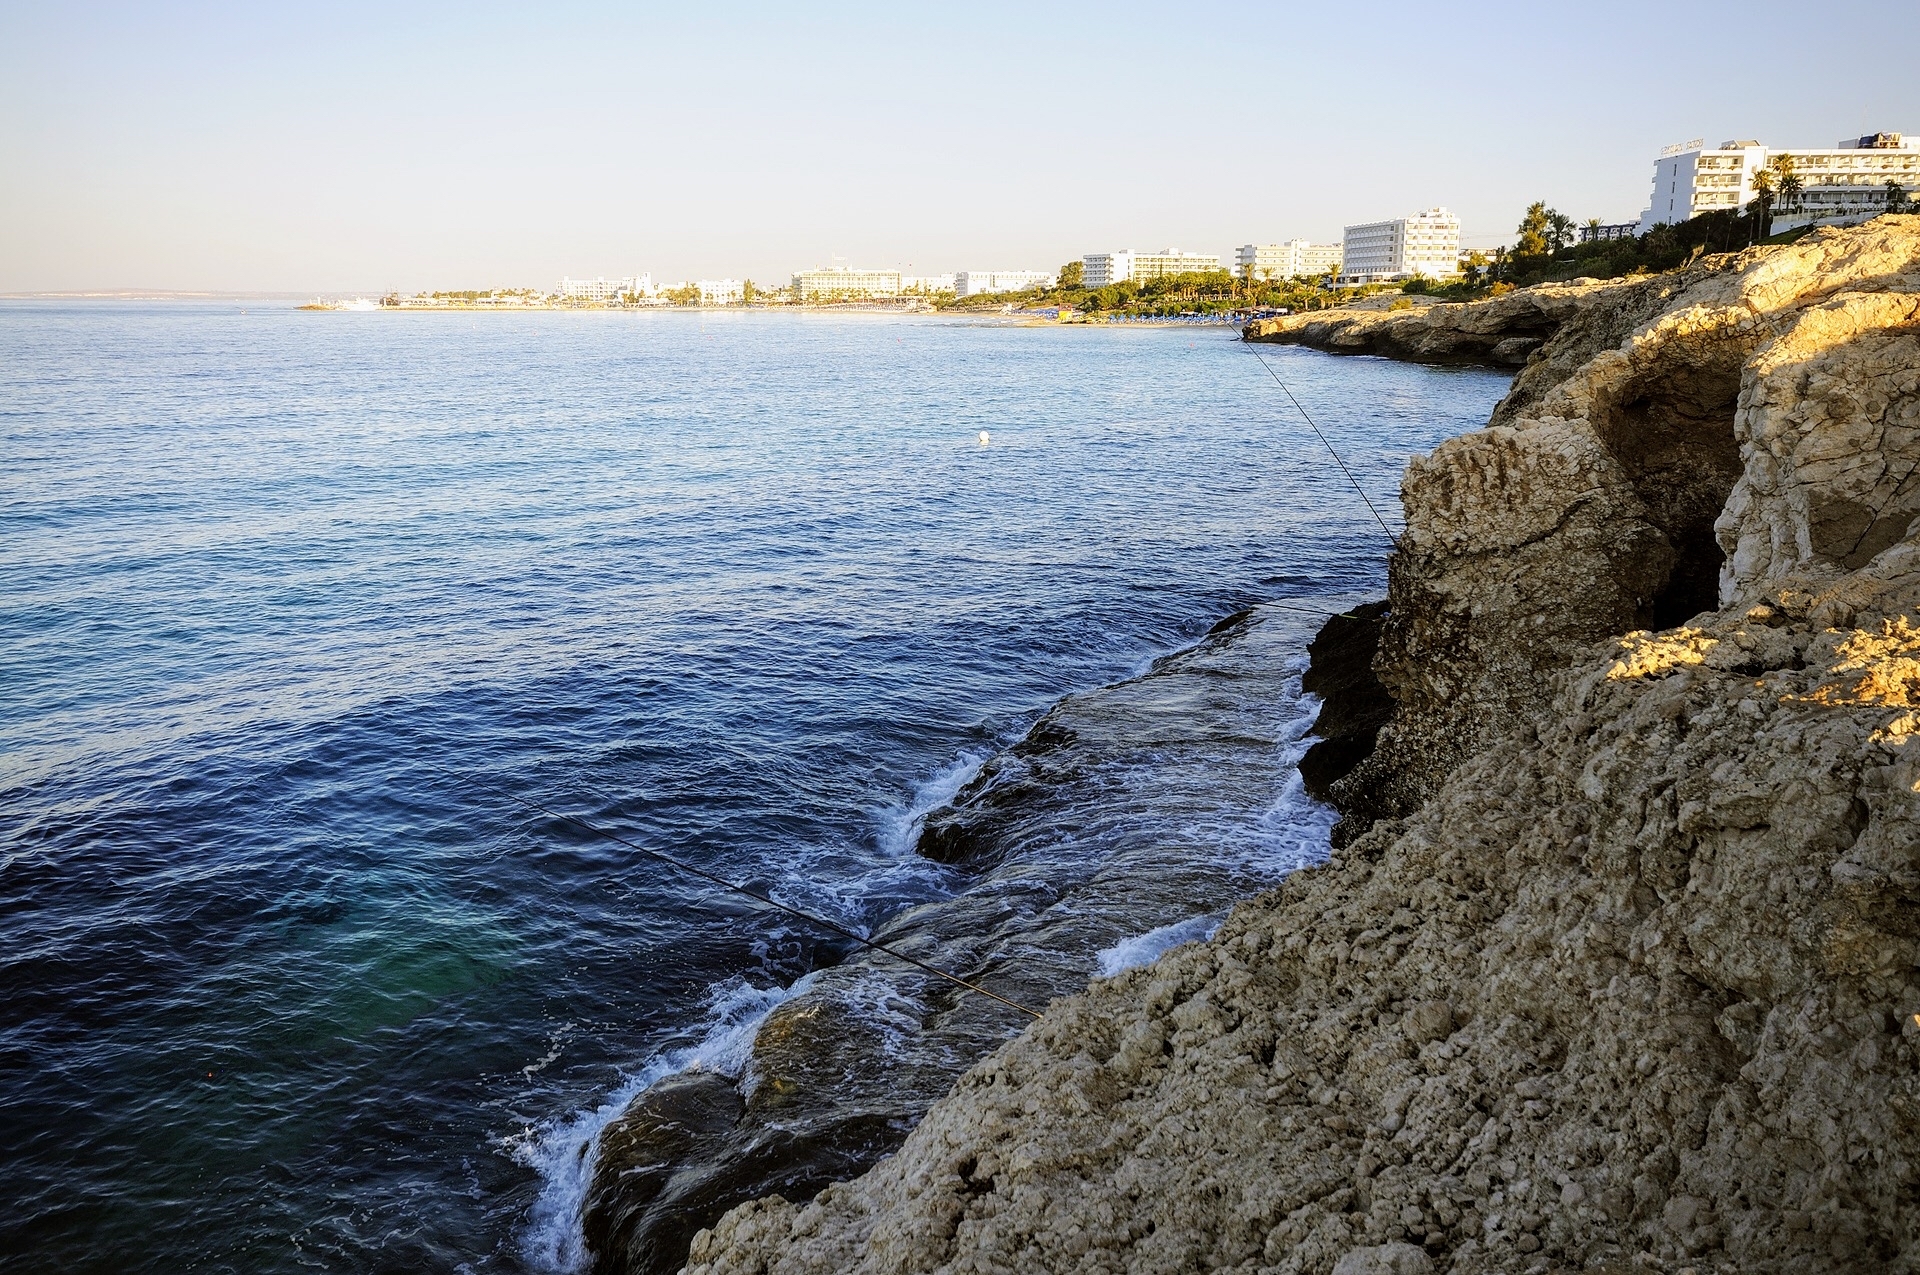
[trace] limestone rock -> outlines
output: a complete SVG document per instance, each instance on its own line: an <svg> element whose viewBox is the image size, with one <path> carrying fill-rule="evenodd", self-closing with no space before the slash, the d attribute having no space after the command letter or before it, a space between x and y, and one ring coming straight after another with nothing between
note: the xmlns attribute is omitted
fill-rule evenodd
<svg viewBox="0 0 1920 1275"><path fill-rule="evenodd" d="M1919 291L1920 218L1885 218L1624 289L1676 287L1659 315L1577 362L1563 343L1591 315L1567 320L1528 367L1569 366L1561 384L1515 383L1527 412L1439 449L1407 482L1409 530L1378 665L1410 716L1401 747L1450 722L1455 698L1475 706L1470 747L1432 751L1414 799L1319 866L1238 907L1214 938L1089 987L968 1071L887 1161L800 1204L773 1197L734 1209L690 1245L691 1275L1231 1271L1257 1275L1318 1275L1422 1255L1439 1272L1639 1271L1763 1273L1920 1271L1920 540L1902 530L1865 561L1813 527L1850 525L1871 544L1885 514L1820 519L1821 497L1898 506L1909 406L1899 301ZM1753 495L1714 514L1735 553L1718 597L1657 629L1649 623L1713 486L1723 502L1739 482ZM1731 425L1747 419L1732 478L1697 433ZM1854 318L1806 318L1833 303Z"/></svg>
<svg viewBox="0 0 1920 1275"><path fill-rule="evenodd" d="M1432 1263L1424 1251L1404 1242L1356 1249L1341 1258L1334 1266L1333 1275L1431 1275Z"/></svg>
<svg viewBox="0 0 1920 1275"><path fill-rule="evenodd" d="M1453 768L1545 707L1552 673L1588 644L1634 629L1669 627L1747 596L1789 573L1824 580L1860 566L1903 536L1920 503L1920 217L1882 217L1864 226L1716 259L1670 275L1512 294L1495 301L1376 317L1373 324L1428 324L1431 335L1395 339L1430 346L1446 333L1496 334L1552 317L1556 326L1483 430L1452 439L1410 463L1402 486L1407 528L1389 565L1389 610L1375 668L1396 706L1371 755L1331 789L1345 838L1419 807Z"/></svg>
<svg viewBox="0 0 1920 1275"><path fill-rule="evenodd" d="M1245 339L1254 342L1307 345L1337 353L1367 353L1425 362L1524 365L1533 352L1572 315L1589 295L1623 285L1587 282L1580 285L1543 285L1477 304L1437 303L1426 297L1374 297L1369 302L1253 322L1245 328Z"/></svg>
<svg viewBox="0 0 1920 1275"><path fill-rule="evenodd" d="M1638 1269L1764 1272L1912 1270L1920 1251L1920 695L1920 543L1906 542L1830 591L1790 581L1761 620L1719 615L1679 635L1635 635L1596 651L1557 679L1557 699L1532 736L1509 738L1473 757L1412 819L1380 825L1335 859L1238 908L1217 937L1055 1004L1044 1021L970 1071L887 1162L803 1206L764 1203L730 1215L692 1245L695 1275L1200 1269L1323 1275L1356 1247L1416 1243L1443 1270L1504 1272L1639 1263ZM1858 628L1822 626L1840 592L1863 618Z"/></svg>

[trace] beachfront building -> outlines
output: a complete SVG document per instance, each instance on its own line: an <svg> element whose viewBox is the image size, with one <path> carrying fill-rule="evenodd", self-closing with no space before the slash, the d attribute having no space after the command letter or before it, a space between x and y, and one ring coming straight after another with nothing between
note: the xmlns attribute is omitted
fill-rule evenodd
<svg viewBox="0 0 1920 1275"><path fill-rule="evenodd" d="M1451 277L1459 273L1459 219L1442 207L1434 207L1404 218L1348 226L1344 228L1340 281L1355 284L1401 280L1421 275L1433 278Z"/></svg>
<svg viewBox="0 0 1920 1275"><path fill-rule="evenodd" d="M1056 279L1055 273L1043 271L962 271L953 276L956 295L962 298L975 295L1005 292L1025 291L1029 289L1051 287Z"/></svg>
<svg viewBox="0 0 1920 1275"><path fill-rule="evenodd" d="M1188 273L1218 272L1224 268L1218 255L1184 253L1169 247L1158 253L1136 252L1132 250L1088 255L1083 258L1084 286L1095 289L1128 280L1139 282L1158 277Z"/></svg>
<svg viewBox="0 0 1920 1275"><path fill-rule="evenodd" d="M719 280L698 280L695 286L699 289L700 305L729 305L742 303L744 299L744 286L741 280L723 279Z"/></svg>
<svg viewBox="0 0 1920 1275"><path fill-rule="evenodd" d="M1605 242L1636 237L1639 232L1639 226L1637 222L1606 224L1590 224L1579 226L1578 237L1580 243Z"/></svg>
<svg viewBox="0 0 1920 1275"><path fill-rule="evenodd" d="M1303 238L1276 244L1250 244L1240 247L1235 254L1235 273L1246 280L1282 280L1305 276L1316 277L1339 270L1342 258L1342 244L1313 244Z"/></svg>
<svg viewBox="0 0 1920 1275"><path fill-rule="evenodd" d="M894 297L900 295L902 288L901 274L896 270L861 270L844 267L831 267L795 272L792 277L792 288L795 299L801 301Z"/></svg>
<svg viewBox="0 0 1920 1275"><path fill-rule="evenodd" d="M1787 229L1810 223L1851 225L1886 210L1889 180L1910 192L1920 185L1920 138L1882 132L1846 139L1827 149L1770 148L1755 140L1730 140L1708 150L1700 138L1665 148L1655 162L1652 196L1636 227L1642 234L1660 224L1676 224L1707 212L1741 210L1755 197L1754 176L1786 157L1802 189L1792 200L1782 200L1776 187L1774 210L1775 229Z"/></svg>
<svg viewBox="0 0 1920 1275"><path fill-rule="evenodd" d="M646 295L652 290L650 273L637 276L610 280L602 277L591 280L579 280L563 277L558 293L563 299L602 302L613 301L623 295L637 297Z"/></svg>
<svg viewBox="0 0 1920 1275"><path fill-rule="evenodd" d="M901 293L911 295L932 296L936 294L956 291L957 276L951 273L931 276L901 276Z"/></svg>

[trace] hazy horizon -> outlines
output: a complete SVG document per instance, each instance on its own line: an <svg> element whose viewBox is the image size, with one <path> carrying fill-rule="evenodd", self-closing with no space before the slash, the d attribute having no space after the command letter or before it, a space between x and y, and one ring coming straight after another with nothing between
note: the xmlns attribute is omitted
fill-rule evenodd
<svg viewBox="0 0 1920 1275"><path fill-rule="evenodd" d="M851 4L804 16L750 5L686 16L581 4L556 11L352 6L314 13L189 4L164 13L120 5L1 9L0 291L358 292L552 284L562 276L748 277L767 283L833 260L916 273L1053 267L1085 253L1127 247L1221 253L1242 242L1337 238L1342 225L1444 204L1460 216L1468 245L1504 242L1527 202L1539 197L1580 220L1637 217L1660 146L1692 138L1756 137L1772 145L1822 145L1870 129L1920 129L1920 98L1902 42L1865 36L1897 16L1889 5L1836 3L1810 25L1804 5L1615 6L1576 13L1500 5L1468 11L1396 4L1308 11L1233 4L1200 5L1173 22L1142 6L990 7L927 14ZM1848 74L1816 104L1782 91L1814 30L1842 41Z"/></svg>

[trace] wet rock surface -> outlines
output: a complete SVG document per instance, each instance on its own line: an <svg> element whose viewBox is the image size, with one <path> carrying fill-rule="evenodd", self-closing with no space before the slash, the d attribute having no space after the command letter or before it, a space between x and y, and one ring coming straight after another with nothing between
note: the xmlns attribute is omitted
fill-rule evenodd
<svg viewBox="0 0 1920 1275"><path fill-rule="evenodd" d="M1444 446L1408 473L1409 531L1375 665L1400 702L1372 766L1396 732L1431 749L1394 812L1318 866L1239 906L1213 939L1092 985L967 1072L887 1161L802 1203L770 1197L736 1208L690 1246L693 1275L915 1272L1411 1271L1912 1272L1920 1265L1920 536L1910 524L1868 559L1817 536L1823 497L1898 501L1911 447L1907 301L1920 292L1920 218L1885 219L1696 268L1638 328L1577 362L1557 334L1528 368L1572 365L1561 385L1515 385L1528 413ZM1674 520L1697 509L1674 445L1724 401L1742 465L1736 476L1699 465L1726 500L1716 520L1721 601L1659 631L1648 625L1683 552Z"/></svg>
<svg viewBox="0 0 1920 1275"><path fill-rule="evenodd" d="M1301 681L1303 689L1319 697L1322 703L1313 728L1316 739L1300 761L1300 770L1307 792L1320 801L1330 800L1332 784L1347 775L1372 752L1378 733L1391 716L1394 703L1372 668L1388 604L1382 601L1362 605L1328 619L1308 647L1309 666ZM1342 843L1342 829L1335 827L1334 844Z"/></svg>
<svg viewBox="0 0 1920 1275"><path fill-rule="evenodd" d="M1304 805L1295 768L1309 723L1299 693L1299 660L1312 623L1298 612L1255 609L1225 621L1194 648L1160 660L1144 676L1062 701L926 821L918 852L954 867L952 896L905 911L869 937L1035 1009L1084 986L1106 949L1162 926L1225 911L1233 900L1324 854L1330 815ZM642 1093L598 1138L583 1228L598 1271L648 1273L679 1270L692 1235L740 1202L776 1192L797 1199L858 1172L898 1147L914 1123L965 1069L1028 1022L1015 1010L940 982L884 955L866 952L812 974L760 1024L746 1069L738 1076L696 1072L668 1078Z"/></svg>

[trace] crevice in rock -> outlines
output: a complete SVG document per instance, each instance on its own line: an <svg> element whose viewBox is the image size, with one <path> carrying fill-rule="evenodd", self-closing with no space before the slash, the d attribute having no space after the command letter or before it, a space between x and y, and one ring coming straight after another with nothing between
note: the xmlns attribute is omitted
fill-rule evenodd
<svg viewBox="0 0 1920 1275"><path fill-rule="evenodd" d="M1739 349L1730 349L1723 365L1691 364L1684 371L1663 367L1641 379L1636 388L1590 418L1596 436L1618 463L1677 555L1673 569L1636 621L1643 627L1669 628L1718 605L1719 574L1724 558L1713 527L1741 473L1741 456L1732 428L1741 382Z"/></svg>

